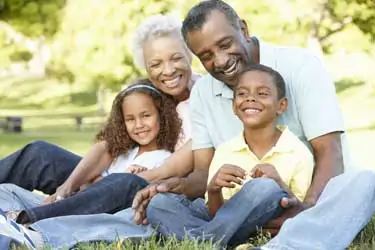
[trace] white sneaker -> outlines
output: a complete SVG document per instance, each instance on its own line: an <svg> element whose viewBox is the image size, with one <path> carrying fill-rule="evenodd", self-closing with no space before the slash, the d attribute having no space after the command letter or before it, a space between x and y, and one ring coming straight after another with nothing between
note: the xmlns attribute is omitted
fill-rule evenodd
<svg viewBox="0 0 375 250"><path fill-rule="evenodd" d="M34 243L31 239L28 233L28 229L27 229L21 225L18 224L12 220L7 217L3 210L0 209L0 235L3 235L12 239L21 244L25 244L28 248L32 250L36 250L35 244Z"/></svg>

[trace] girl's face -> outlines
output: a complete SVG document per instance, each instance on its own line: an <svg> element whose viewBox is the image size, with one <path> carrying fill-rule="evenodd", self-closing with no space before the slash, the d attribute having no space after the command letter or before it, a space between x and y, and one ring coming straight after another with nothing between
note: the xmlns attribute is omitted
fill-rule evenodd
<svg viewBox="0 0 375 250"><path fill-rule="evenodd" d="M188 86L192 74L190 61L184 44L178 37L168 36L163 36L151 39L150 39L143 44L143 49L147 72L151 81L154 86L177 99L181 98L189 91Z"/></svg>
<svg viewBox="0 0 375 250"><path fill-rule="evenodd" d="M122 105L123 115L125 123L126 129L131 139L138 143L140 146L147 147L148 150L153 150L157 149L157 137L160 130L160 120L159 113L152 99L149 95L142 93L136 92L130 94L124 98Z"/></svg>

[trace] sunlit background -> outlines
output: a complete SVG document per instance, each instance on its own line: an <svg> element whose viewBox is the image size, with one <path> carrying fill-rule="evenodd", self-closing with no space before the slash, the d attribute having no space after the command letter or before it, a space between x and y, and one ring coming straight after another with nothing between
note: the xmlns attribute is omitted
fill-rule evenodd
<svg viewBox="0 0 375 250"><path fill-rule="evenodd" d="M172 0L49 0L42 1L32 0L0 0L0 128L0 157L4 156L32 140L41 139L56 143L82 155L89 147L95 133L104 120L112 101L114 94L131 80L142 73L134 67L130 53L131 38L136 26L148 15L171 12L183 18L189 8L199 1L189 0L180 1ZM323 58L335 80L338 97L341 104L349 135L350 145L355 159L362 168L375 168L371 155L373 151L372 146L375 140L375 47L374 43L375 31L375 9L373 0L274 0L252 1L234 0L229 2L248 23L251 33L271 43L302 46L310 49ZM22 118L22 133L16 133L4 127L20 123L18 118ZM194 65L195 70L204 73L199 63L196 59Z"/></svg>

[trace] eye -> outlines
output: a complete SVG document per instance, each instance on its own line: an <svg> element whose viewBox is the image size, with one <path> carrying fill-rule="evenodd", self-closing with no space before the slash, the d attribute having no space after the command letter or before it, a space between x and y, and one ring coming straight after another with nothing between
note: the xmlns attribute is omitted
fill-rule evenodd
<svg viewBox="0 0 375 250"><path fill-rule="evenodd" d="M224 42L220 44L220 48L222 49L226 49L230 48L232 44L232 40L228 40L224 41Z"/></svg>
<svg viewBox="0 0 375 250"><path fill-rule="evenodd" d="M270 94L268 92L262 91L258 93L258 95L263 96L267 96Z"/></svg>
<svg viewBox="0 0 375 250"><path fill-rule="evenodd" d="M171 59L175 62L177 62L183 59L183 57L181 56L176 56L178 57L174 57Z"/></svg>
<svg viewBox="0 0 375 250"><path fill-rule="evenodd" d="M201 61L208 61L212 59L212 55L207 53L205 54L203 54L203 55L199 57Z"/></svg>
<svg viewBox="0 0 375 250"><path fill-rule="evenodd" d="M153 63L148 66L153 69L154 68L155 68L159 67L161 63L160 62L156 63Z"/></svg>
<svg viewBox="0 0 375 250"><path fill-rule="evenodd" d="M246 92L244 91L239 91L236 93L236 97L237 96L241 97L246 95Z"/></svg>
<svg viewBox="0 0 375 250"><path fill-rule="evenodd" d="M127 118L126 117L125 122L130 122L134 121L134 118Z"/></svg>

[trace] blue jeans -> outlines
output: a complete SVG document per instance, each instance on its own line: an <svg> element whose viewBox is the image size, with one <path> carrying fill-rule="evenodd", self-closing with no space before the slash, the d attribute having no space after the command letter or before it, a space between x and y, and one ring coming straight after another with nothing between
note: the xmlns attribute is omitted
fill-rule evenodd
<svg viewBox="0 0 375 250"><path fill-rule="evenodd" d="M134 209L129 208L113 214L76 215L57 217L42 220L30 225L31 228L40 233L46 246L52 247L52 249L71 248L81 243L102 241L113 242L122 239L128 239L134 241L144 240L152 236L155 232L151 226L137 225L134 222Z"/></svg>
<svg viewBox="0 0 375 250"><path fill-rule="evenodd" d="M29 144L12 154L0 160L0 183L11 183L31 191L35 189L43 192L47 194L53 194L55 191L69 176L81 159L81 157L70 152L58 146L41 141L36 141Z"/></svg>
<svg viewBox="0 0 375 250"><path fill-rule="evenodd" d="M148 182L136 175L124 173L112 174L93 184L85 190L67 198L47 205L39 205L41 201L38 195L35 195L29 191L20 188L14 185L8 184L0 184L0 201L4 204L0 206L4 211L8 211L13 206L23 207L22 211L18 217L17 222L24 224L32 223L42 219L60 216L71 215L77 215L101 213L114 213L131 206L134 197L137 192L147 186ZM19 205L12 205L12 203L19 203Z"/></svg>
<svg viewBox="0 0 375 250"><path fill-rule="evenodd" d="M375 212L375 175L373 171L361 171L352 173L345 173L330 180L320 198L315 206L286 221L277 236L264 246L264 249L291 250L341 250L347 248L357 234L368 222ZM149 238L153 232L151 226L134 225L133 220L133 212L130 208L113 214L76 215L51 218L39 221L30 225L33 229L40 233L46 245L55 248L72 247L78 243L98 241L100 240L113 241L120 239ZM167 216L166 220L173 220Z"/></svg>
<svg viewBox="0 0 375 250"><path fill-rule="evenodd" d="M93 214L100 213L114 213L127 208L131 207L133 199L136 193L148 185L147 181L137 175L125 173L114 173L116 174L111 174L90 186L85 190L67 198L50 204L23 210L19 216L20 222L24 224L28 223L32 223L42 219L60 216L73 215Z"/></svg>
<svg viewBox="0 0 375 250"><path fill-rule="evenodd" d="M228 244L234 246L240 244L249 240L250 235L256 232L258 227L261 227L274 218L280 215L283 210L280 205L280 200L288 194L280 188L277 183L270 179L266 178L258 178L250 181L243 185L240 191L231 198L221 207L213 218L210 217L208 209L203 198L199 198L194 201L191 201L181 195L176 195L171 193L159 194L152 199L147 209L147 217L150 224L160 232L164 236L173 236L181 240L185 238L204 240L211 240L225 246Z"/></svg>
<svg viewBox="0 0 375 250"><path fill-rule="evenodd" d="M348 247L359 232L364 228L374 215L375 211L375 172L368 170L356 172L348 172L331 179L324 190L315 206L302 212L293 218L286 221L283 225L278 235L261 248L263 250L298 250L302 249L307 250L342 250Z"/></svg>

